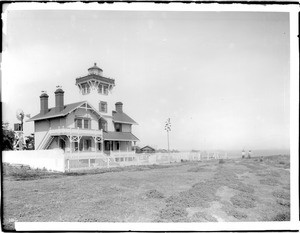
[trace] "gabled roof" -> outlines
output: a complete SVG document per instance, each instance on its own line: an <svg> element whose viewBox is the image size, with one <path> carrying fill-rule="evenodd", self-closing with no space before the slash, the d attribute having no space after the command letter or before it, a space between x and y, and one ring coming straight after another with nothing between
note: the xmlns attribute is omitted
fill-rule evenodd
<svg viewBox="0 0 300 233"><path fill-rule="evenodd" d="M27 122L32 121L43 120L51 118L62 117L66 116L68 114L74 110L80 107L84 104L91 110L92 110L98 115L101 117L99 113L89 104L88 105L87 101L83 101L79 102L66 105L64 105L64 109L62 111L58 112L55 111L55 107L51 108L50 107L48 111L46 114L42 114L40 113L27 120Z"/></svg>
<svg viewBox="0 0 300 233"><path fill-rule="evenodd" d="M135 121L126 114L123 112L119 112L113 111L112 113L113 117L113 121L117 123L121 123L134 124L138 124Z"/></svg>
<svg viewBox="0 0 300 233"><path fill-rule="evenodd" d="M145 146L142 148L139 149L142 150L147 149L147 148L152 150L155 151L155 149L149 146Z"/></svg>
<svg viewBox="0 0 300 233"><path fill-rule="evenodd" d="M131 133L129 132L115 132L109 131L107 132L103 132L104 141L105 140L120 141L139 141L139 139Z"/></svg>
<svg viewBox="0 0 300 233"><path fill-rule="evenodd" d="M93 74L89 74L89 75L82 77L76 78L76 86L79 83L93 79L104 82L115 85L115 80L110 78L104 77L99 75Z"/></svg>

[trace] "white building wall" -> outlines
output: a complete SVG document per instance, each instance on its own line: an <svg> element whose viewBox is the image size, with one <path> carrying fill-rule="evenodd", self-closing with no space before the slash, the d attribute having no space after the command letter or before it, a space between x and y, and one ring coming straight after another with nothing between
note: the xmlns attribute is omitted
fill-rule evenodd
<svg viewBox="0 0 300 233"><path fill-rule="evenodd" d="M108 116L104 116L104 118L107 122L107 130L110 131L115 131L114 125L112 119L112 117Z"/></svg>
<svg viewBox="0 0 300 233"><path fill-rule="evenodd" d="M107 115L111 116L112 114L112 110L115 110L114 101L113 102L112 92L110 91L108 91L108 95L101 94L96 90L94 90L92 89L89 94L87 94L83 95L78 88L78 100L81 101L86 101L92 105L96 110L100 112L101 115ZM101 112L99 108L99 105L100 101L104 101L107 102L107 112L105 113Z"/></svg>
<svg viewBox="0 0 300 233"><path fill-rule="evenodd" d="M52 118L54 119L49 119L50 121L50 125L51 129L56 129L60 127L61 127L61 119L59 118Z"/></svg>
<svg viewBox="0 0 300 233"><path fill-rule="evenodd" d="M37 148L48 131L50 127L50 122L47 120L44 120L40 121L35 121L34 124L35 141L35 148Z"/></svg>
<svg viewBox="0 0 300 233"><path fill-rule="evenodd" d="M91 129L99 130L98 123L98 117L89 110L87 111L84 109L76 109L76 110L69 114L68 115L66 121L66 127L69 128L75 128L75 118L77 117L90 118L91 120Z"/></svg>

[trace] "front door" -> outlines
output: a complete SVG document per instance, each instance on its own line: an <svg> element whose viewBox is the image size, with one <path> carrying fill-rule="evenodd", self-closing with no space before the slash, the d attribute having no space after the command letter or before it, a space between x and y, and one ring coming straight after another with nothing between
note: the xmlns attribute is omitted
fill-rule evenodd
<svg viewBox="0 0 300 233"><path fill-rule="evenodd" d="M91 146L91 140L89 139L85 139L84 142L84 151L89 151Z"/></svg>
<svg viewBox="0 0 300 233"><path fill-rule="evenodd" d="M110 149L110 141L105 141L104 144L105 148L104 146L105 151L109 151Z"/></svg>
<svg viewBox="0 0 300 233"><path fill-rule="evenodd" d="M59 147L64 150L65 150L65 141L62 139L59 140L59 144L60 146Z"/></svg>

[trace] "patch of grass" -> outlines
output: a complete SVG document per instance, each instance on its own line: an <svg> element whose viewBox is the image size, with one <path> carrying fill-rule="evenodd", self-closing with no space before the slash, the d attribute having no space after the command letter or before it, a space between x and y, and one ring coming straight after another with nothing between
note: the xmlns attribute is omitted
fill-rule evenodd
<svg viewBox="0 0 300 233"><path fill-rule="evenodd" d="M10 164L4 163L3 166L3 176L6 178L11 178L17 181L33 180L49 178L59 178L65 176L81 176L86 175L101 174L111 172L134 171L141 171L153 169L162 169L177 166L179 165L145 165L135 166L119 167L103 168L99 168L87 170L74 171L62 173L63 172L51 172L44 169L32 169L28 166L24 165L20 165L16 166Z"/></svg>
<svg viewBox="0 0 300 233"><path fill-rule="evenodd" d="M191 189L181 192L177 195L173 195L166 199L166 205L169 206L179 206L184 208L191 207L198 207L207 208L210 206L210 202L215 201L219 199L220 198L216 196L216 192L219 186L214 183L215 182L208 181L206 182L202 182L194 184Z"/></svg>
<svg viewBox="0 0 300 233"><path fill-rule="evenodd" d="M155 189L151 190L150 190L145 193L147 194L145 194L147 198L152 198L159 199L164 198L164 197L163 193L160 192Z"/></svg>
<svg viewBox="0 0 300 233"><path fill-rule="evenodd" d="M218 169L215 175L214 176L214 182L219 184L219 186L226 186L231 183L239 181L238 180L238 176L231 170L227 169L223 167L218 167Z"/></svg>
<svg viewBox="0 0 300 233"><path fill-rule="evenodd" d="M225 162L225 160L223 159L219 159L219 164L224 164Z"/></svg>
<svg viewBox="0 0 300 233"><path fill-rule="evenodd" d="M285 207L290 207L290 201L288 200L282 199L278 199L276 200L277 204L278 204Z"/></svg>
<svg viewBox="0 0 300 233"><path fill-rule="evenodd" d="M272 192L272 195L275 197L287 200L291 199L290 198L290 194L287 192L283 190L274 190L276 191Z"/></svg>
<svg viewBox="0 0 300 233"><path fill-rule="evenodd" d="M253 186L245 184L241 182L237 182L235 183L231 183L227 185L228 187L242 192L249 193L253 194L255 191L253 187Z"/></svg>
<svg viewBox="0 0 300 233"><path fill-rule="evenodd" d="M285 213L280 213L276 215L269 220L273 221L290 221L290 213L288 212L283 212Z"/></svg>
<svg viewBox="0 0 300 233"><path fill-rule="evenodd" d="M264 176L275 177L281 177L280 173L276 171L270 170L265 170L256 174L258 176L266 177Z"/></svg>
<svg viewBox="0 0 300 233"><path fill-rule="evenodd" d="M4 219L4 222L2 224L2 229L5 231L16 231L15 228L15 222L11 221L8 221Z"/></svg>
<svg viewBox="0 0 300 233"><path fill-rule="evenodd" d="M240 220L242 219L246 219L248 216L244 213L236 209L231 203L227 202L223 202L223 205L221 209L228 215L231 216L235 217L235 218Z"/></svg>
<svg viewBox="0 0 300 233"><path fill-rule="evenodd" d="M247 214L246 214L242 212L232 208L233 209L229 209L225 211L228 215L235 217L235 218L240 220L242 219L246 219L248 217Z"/></svg>
<svg viewBox="0 0 300 233"><path fill-rule="evenodd" d="M78 222L98 222L99 220L95 218L90 218L84 217L86 218L79 219Z"/></svg>
<svg viewBox="0 0 300 233"><path fill-rule="evenodd" d="M17 166L5 163L3 165L3 174L4 178L10 178L14 180L21 181L40 179L51 178L57 178L62 176L62 173L57 173L48 171L45 169L33 169L28 166L22 165L17 165Z"/></svg>
<svg viewBox="0 0 300 233"><path fill-rule="evenodd" d="M242 193L232 196L230 200L233 205L238 207L247 209L250 208L254 208L256 205L256 203L255 203L257 199L256 197L250 194L243 192Z"/></svg>
<svg viewBox="0 0 300 233"><path fill-rule="evenodd" d="M160 211L160 220L170 222L186 222L187 220L188 213L184 208L180 207L170 206L168 206L166 207Z"/></svg>
<svg viewBox="0 0 300 233"><path fill-rule="evenodd" d="M191 218L191 222L217 222L218 220L216 218L209 214L204 212L198 212L194 214Z"/></svg>
<svg viewBox="0 0 300 233"><path fill-rule="evenodd" d="M264 185L275 186L277 186L280 182L276 179L272 177L271 177L264 179L260 180L260 183Z"/></svg>
<svg viewBox="0 0 300 233"><path fill-rule="evenodd" d="M189 172L209 172L212 170L207 168L206 168L202 166L196 166L198 167L194 167L187 170Z"/></svg>

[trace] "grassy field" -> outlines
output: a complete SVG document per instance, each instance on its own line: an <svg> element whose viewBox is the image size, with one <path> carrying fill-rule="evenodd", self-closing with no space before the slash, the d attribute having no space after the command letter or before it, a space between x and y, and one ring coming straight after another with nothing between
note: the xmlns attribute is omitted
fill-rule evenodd
<svg viewBox="0 0 300 233"><path fill-rule="evenodd" d="M16 168L6 165L3 171L3 206L4 226L8 229L13 228L14 221L32 221L107 222L202 222L233 221L287 221L290 217L290 185L289 156L271 156L271 157L244 159L173 163L169 165L158 165L134 167L127 167L65 174Z"/></svg>

